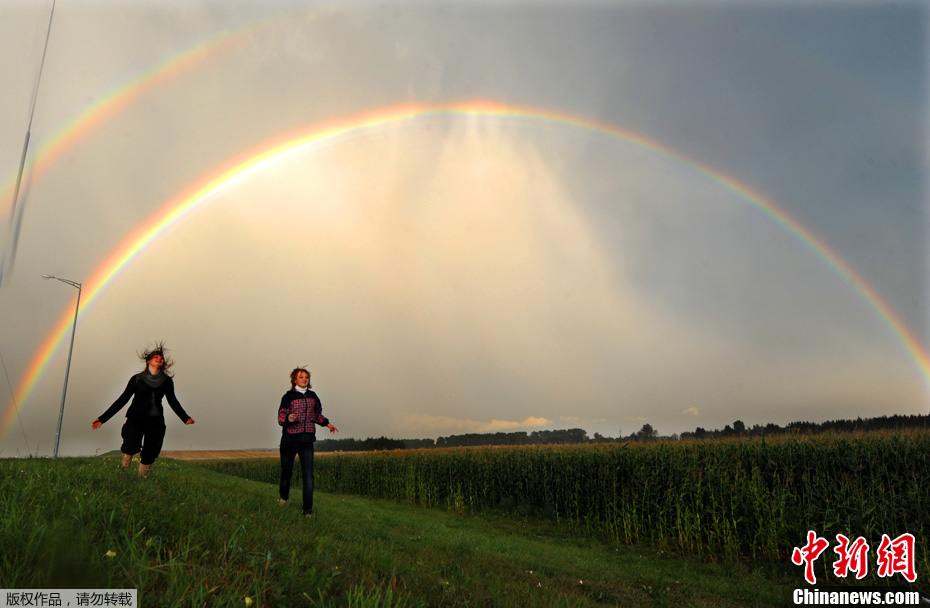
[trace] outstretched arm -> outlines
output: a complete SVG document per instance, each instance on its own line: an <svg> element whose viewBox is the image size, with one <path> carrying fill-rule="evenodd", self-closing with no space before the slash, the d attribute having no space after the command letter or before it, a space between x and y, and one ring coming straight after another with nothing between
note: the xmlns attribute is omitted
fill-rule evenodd
<svg viewBox="0 0 930 608"><path fill-rule="evenodd" d="M317 412L316 418L314 422L329 429L332 434L339 430L329 421L329 419L324 416L322 412L322 403L318 396L314 393L317 405Z"/></svg>
<svg viewBox="0 0 930 608"><path fill-rule="evenodd" d="M135 376L130 378L126 387L122 393L105 412L92 422L92 428L96 429L106 422L128 403L134 392L134 384Z"/></svg>
<svg viewBox="0 0 930 608"><path fill-rule="evenodd" d="M166 385L166 391L165 396L170 406L175 413L185 424L189 425L194 424L194 420L184 410L177 398L174 391L174 384L172 379L168 378Z"/></svg>

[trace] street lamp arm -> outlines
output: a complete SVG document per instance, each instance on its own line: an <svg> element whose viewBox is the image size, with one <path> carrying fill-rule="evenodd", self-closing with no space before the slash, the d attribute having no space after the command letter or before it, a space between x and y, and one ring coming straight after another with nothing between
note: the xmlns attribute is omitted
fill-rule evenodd
<svg viewBox="0 0 930 608"><path fill-rule="evenodd" d="M67 284L78 289L81 289L82 285L81 283L59 277L53 275L49 275L45 274L47 275L42 275L42 278L47 279L53 279Z"/></svg>

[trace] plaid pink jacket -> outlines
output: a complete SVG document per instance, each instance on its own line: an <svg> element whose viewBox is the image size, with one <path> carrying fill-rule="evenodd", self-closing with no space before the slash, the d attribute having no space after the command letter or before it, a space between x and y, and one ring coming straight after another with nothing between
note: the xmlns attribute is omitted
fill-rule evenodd
<svg viewBox="0 0 930 608"><path fill-rule="evenodd" d="M330 422L322 413L322 403L314 391L310 390L303 394L293 389L283 395L278 412L278 423L286 434L291 435L303 433L315 433L315 427L318 424L326 427ZM288 420L289 414L297 414L297 420L293 422Z"/></svg>

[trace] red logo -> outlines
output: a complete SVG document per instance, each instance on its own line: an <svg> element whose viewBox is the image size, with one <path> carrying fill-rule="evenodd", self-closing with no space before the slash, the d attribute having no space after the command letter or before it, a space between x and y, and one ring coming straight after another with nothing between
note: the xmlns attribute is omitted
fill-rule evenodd
<svg viewBox="0 0 930 608"><path fill-rule="evenodd" d="M842 534L837 534L837 545L833 551L838 554L839 558L833 565L833 569L835 576L845 578L850 571L855 572L857 579L862 579L868 574L868 556L869 546L866 540L861 536L851 543L847 537Z"/></svg>
<svg viewBox="0 0 930 608"><path fill-rule="evenodd" d="M816 584L816 577L814 573L813 564L824 550L830 545L825 538L817 537L817 533L811 530L807 534L808 541L806 545L800 548L796 547L793 549L791 560L795 565L799 565L805 564L805 580L812 585Z"/></svg>
<svg viewBox="0 0 930 608"><path fill-rule="evenodd" d="M877 551L878 565L877 574L881 577L890 577L897 573L902 574L906 580L912 583L916 580L914 561L914 555L915 537L909 533L905 533L892 540L886 534L882 534L882 539Z"/></svg>
<svg viewBox="0 0 930 608"><path fill-rule="evenodd" d="M882 534L881 542L876 551L878 577L891 577L899 573L908 581L912 583L916 581L915 557L915 538L913 534L904 533L893 539L886 534ZM836 577L845 578L852 572L858 580L867 577L869 566L869 545L865 538L859 536L853 541L843 534L836 534L837 543L833 550L839 557L833 564L833 573ZM792 564L805 567L804 578L811 585L817 584L814 569L814 563L830 544L826 538L819 537L815 531L809 530L807 534L807 543L801 547L794 547L791 556Z"/></svg>

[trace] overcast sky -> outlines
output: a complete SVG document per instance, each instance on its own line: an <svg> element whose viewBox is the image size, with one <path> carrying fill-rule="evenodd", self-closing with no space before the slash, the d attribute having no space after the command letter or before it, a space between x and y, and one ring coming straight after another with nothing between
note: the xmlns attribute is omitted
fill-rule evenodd
<svg viewBox="0 0 930 608"><path fill-rule="evenodd" d="M30 165L81 116L135 82L147 88L91 125L40 172L26 172L16 259L0 290L0 409L8 413L31 360L69 306L72 289L40 278L44 272L86 281L123 240L179 194L262 146L318 125L406 103L441 104L479 99L573 116L576 122L526 116L442 114L383 124L298 150L229 185L167 230L122 270L81 316L76 339L62 442L64 455L117 449L122 412L96 433L89 426L142 366L135 353L164 339L174 356L177 394L197 425L185 428L169 413L165 449L275 447L279 432L274 415L290 369L303 363L341 437L433 437L453 433L578 427L608 435L629 434L649 421L662 435L704 427L928 412L926 372L863 289L849 282L801 236L708 172L737 181L786 212L866 281L904 327L928 349L927 192L927 5L923 3L422 3L96 2L58 0L34 116ZM51 4L1 0L0 178L5 195L16 175ZM0 456L51 452L65 370L66 338L0 439ZM211 55L148 79L173 58L205 43ZM12 205L2 201L2 255L12 261ZM581 128L577 121L595 121L658 143L671 155L607 130Z"/></svg>

